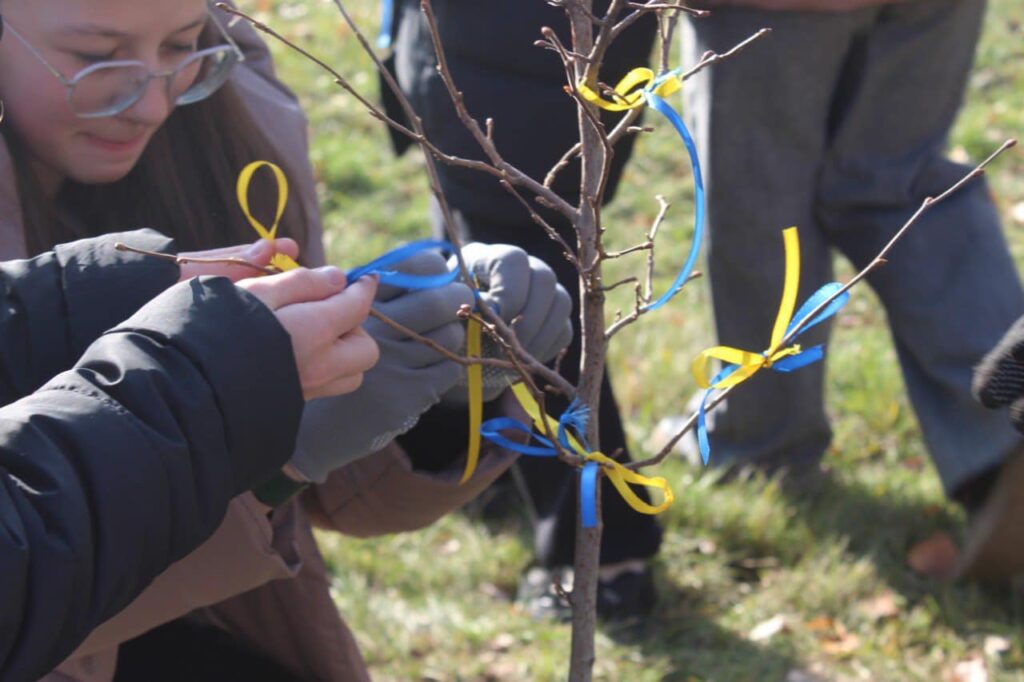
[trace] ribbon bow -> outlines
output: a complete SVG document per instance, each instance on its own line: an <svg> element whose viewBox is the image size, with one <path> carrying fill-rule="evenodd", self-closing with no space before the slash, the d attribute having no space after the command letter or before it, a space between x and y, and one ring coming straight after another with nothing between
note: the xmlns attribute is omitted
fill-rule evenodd
<svg viewBox="0 0 1024 682"><path fill-rule="evenodd" d="M599 469L603 469L613 485L629 506L641 513L652 515L662 512L674 502L674 496L664 477L648 477L631 470L600 452L591 451L582 435L586 422L586 411L574 403L558 421L542 413L538 404L522 383L516 383L511 389L520 404L531 418L535 429L543 432L546 424L551 433L557 433L557 438L562 447L579 456L582 463L580 486L581 519L583 527L592 528L597 525L596 504L596 491ZM502 447L528 456L557 457L558 451L551 441L541 436L528 426L510 418L502 417L489 420L482 427L482 436ZM638 485L660 490L663 498L660 504L652 505L638 496L630 485ZM508 439L500 433L510 429L528 434L541 445L521 444ZM570 426L580 434L579 440L569 430Z"/></svg>
<svg viewBox="0 0 1024 682"><path fill-rule="evenodd" d="M788 339L792 340L812 327L835 315L849 300L849 292L844 292L830 302L812 320L807 317L843 287L835 281L825 285L815 292L800 308L794 317L793 312L799 287L800 263L799 239L796 226L783 231L785 254L785 278L782 298L773 329L769 346L765 351L757 353L726 346L718 346L702 351L693 361L691 370L699 386L706 390L700 406L697 425L698 442L703 461L706 465L711 451L706 428L706 405L713 390L729 388L745 381L762 369L785 373L791 372L822 359L824 355L823 345L819 345L805 350L798 343L782 347ZM708 379L708 368L712 359L719 359L724 365L713 378Z"/></svg>

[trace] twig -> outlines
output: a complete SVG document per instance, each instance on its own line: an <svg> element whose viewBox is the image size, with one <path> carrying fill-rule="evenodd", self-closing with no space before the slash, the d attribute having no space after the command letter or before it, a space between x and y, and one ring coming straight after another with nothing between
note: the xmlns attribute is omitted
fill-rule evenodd
<svg viewBox="0 0 1024 682"><path fill-rule="evenodd" d="M503 185L520 203L528 212L532 220L544 229L547 234L553 241L557 242L562 249L564 257L579 270L579 263L575 255L574 251L557 230L556 228L546 221L543 217L539 215L520 193L505 180L500 180Z"/></svg>
<svg viewBox="0 0 1024 682"><path fill-rule="evenodd" d="M412 330L375 309L370 307L369 315L391 328L419 343L426 345L437 352L445 358L462 366L484 366L512 370L516 368L512 361L502 360L497 358L467 357L456 354L431 339Z"/></svg>
<svg viewBox="0 0 1024 682"><path fill-rule="evenodd" d="M115 242L114 247L117 251L130 252L172 262L179 265L190 264L215 264L247 267L265 274L277 274L282 271L272 265L264 266L258 265L239 257L213 258L197 258L151 251L133 247L121 242Z"/></svg>
<svg viewBox="0 0 1024 682"><path fill-rule="evenodd" d="M780 348L788 344L807 327L808 323L820 314L833 302L866 277L869 273L888 262L886 257L895 245L920 218L923 214L961 189L972 180L984 174L985 168L1003 153L1018 144L1014 138L1005 142L993 153L945 191L936 197L926 197L912 216L901 227L873 260L844 285L797 322L780 343ZM660 452L648 459L633 463L627 466L635 470L658 464L668 456L681 438L695 425L698 416L695 412L665 445ZM726 398L738 384L722 391L709 401L706 409L710 410Z"/></svg>

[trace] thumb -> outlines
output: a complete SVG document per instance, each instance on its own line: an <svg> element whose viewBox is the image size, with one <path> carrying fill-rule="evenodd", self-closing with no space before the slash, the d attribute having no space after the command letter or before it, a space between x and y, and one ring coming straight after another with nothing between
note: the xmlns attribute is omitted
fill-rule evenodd
<svg viewBox="0 0 1024 682"><path fill-rule="evenodd" d="M346 282L345 275L333 265L310 270L301 268L270 276L239 281L237 285L257 297L273 311L292 304L322 300L341 292L345 287Z"/></svg>

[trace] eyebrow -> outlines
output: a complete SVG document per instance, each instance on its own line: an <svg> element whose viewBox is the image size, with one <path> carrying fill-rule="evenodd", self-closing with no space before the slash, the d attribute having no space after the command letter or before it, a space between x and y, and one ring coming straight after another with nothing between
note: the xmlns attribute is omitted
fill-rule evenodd
<svg viewBox="0 0 1024 682"><path fill-rule="evenodd" d="M88 24L82 24L66 29L64 33L79 35L97 36L101 37L119 39L129 37L128 33L100 25ZM193 29L205 23L208 17L204 14L203 16L176 30L171 33L172 35Z"/></svg>

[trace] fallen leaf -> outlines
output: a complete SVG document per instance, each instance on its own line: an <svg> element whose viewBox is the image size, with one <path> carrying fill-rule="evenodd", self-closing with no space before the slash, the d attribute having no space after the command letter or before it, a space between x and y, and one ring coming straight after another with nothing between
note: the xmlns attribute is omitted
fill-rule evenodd
<svg viewBox="0 0 1024 682"><path fill-rule="evenodd" d="M754 642L767 641L786 628L787 624L785 616L780 614L760 623L752 628L747 638Z"/></svg>
<svg viewBox="0 0 1024 682"><path fill-rule="evenodd" d="M860 612L872 621L877 621L896 616L900 613L900 609L897 603L897 595L891 590L886 590L881 593L860 603L858 609Z"/></svg>
<svg viewBox="0 0 1024 682"><path fill-rule="evenodd" d="M516 637L509 633L502 633L498 635L490 642L489 647L492 651L505 652L512 648L516 644L517 640Z"/></svg>
<svg viewBox="0 0 1024 682"><path fill-rule="evenodd" d="M819 643L822 651L832 656L843 657L850 655L859 647L861 643L859 637L852 633L844 632L842 636L834 638L828 638L820 640Z"/></svg>
<svg viewBox="0 0 1024 682"><path fill-rule="evenodd" d="M835 623L833 619L826 616L819 616L806 623L807 628L813 631L820 631L831 632L835 627Z"/></svg>
<svg viewBox="0 0 1024 682"><path fill-rule="evenodd" d="M822 651L832 656L843 657L847 656L857 649L861 643L858 636L849 632L842 623L826 616L819 616L804 624L808 629L815 633Z"/></svg>
<svg viewBox="0 0 1024 682"><path fill-rule="evenodd" d="M959 555L959 551L950 536L942 531L937 531L933 535L911 547L907 555L907 563L912 570L920 575L937 579L949 579L954 576Z"/></svg>
<svg viewBox="0 0 1024 682"><path fill-rule="evenodd" d="M989 678L988 672L983 658L979 655L976 655L967 660L957 663L945 676L945 682L988 682Z"/></svg>
<svg viewBox="0 0 1024 682"><path fill-rule="evenodd" d="M983 648L986 655L990 657L998 657L1010 650L1011 646L1010 641L1005 637L994 635L985 636Z"/></svg>
<svg viewBox="0 0 1024 682"><path fill-rule="evenodd" d="M1014 221L1020 224L1024 225L1024 201L1015 204L1011 211L1011 215Z"/></svg>

